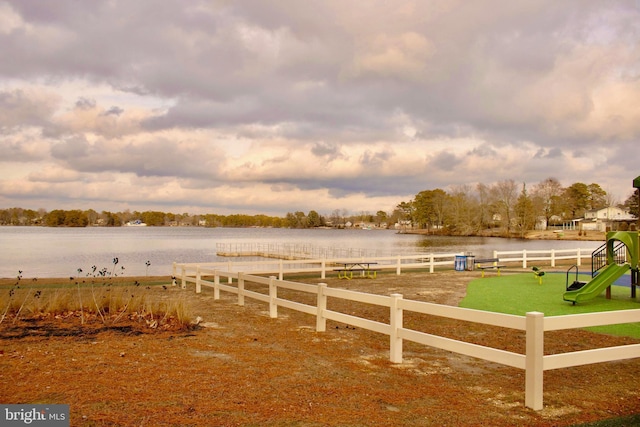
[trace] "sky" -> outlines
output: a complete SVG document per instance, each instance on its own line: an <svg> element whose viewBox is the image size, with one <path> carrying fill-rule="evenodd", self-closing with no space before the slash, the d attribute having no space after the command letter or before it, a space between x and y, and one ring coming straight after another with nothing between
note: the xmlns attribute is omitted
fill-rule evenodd
<svg viewBox="0 0 640 427"><path fill-rule="evenodd" d="M640 0L549 0L523 1L401 0L389 1L297 0L261 1L135 0L0 0L0 208L125 210L231 214L236 213L284 216L288 212L388 212L423 190L456 188L511 180L529 187L553 177L566 187L576 182L597 183L621 203L633 192L632 180L640 174Z"/></svg>

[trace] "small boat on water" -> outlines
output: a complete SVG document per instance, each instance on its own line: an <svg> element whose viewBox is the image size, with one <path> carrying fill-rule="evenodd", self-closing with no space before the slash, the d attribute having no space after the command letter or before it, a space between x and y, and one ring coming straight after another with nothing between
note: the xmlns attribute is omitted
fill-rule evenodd
<svg viewBox="0 0 640 427"><path fill-rule="evenodd" d="M130 221L126 223L125 222L125 226L134 227L146 227L147 225L147 224L139 220L134 220L136 221Z"/></svg>

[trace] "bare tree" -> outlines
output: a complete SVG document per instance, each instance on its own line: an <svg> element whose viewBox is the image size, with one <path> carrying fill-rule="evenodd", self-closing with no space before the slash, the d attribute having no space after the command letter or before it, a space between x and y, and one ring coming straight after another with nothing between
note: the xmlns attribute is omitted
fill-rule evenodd
<svg viewBox="0 0 640 427"><path fill-rule="evenodd" d="M606 206L610 207L612 206L616 206L620 204L619 199L612 193L610 189L606 189L608 190L605 190L606 195L605 196L605 200Z"/></svg>
<svg viewBox="0 0 640 427"><path fill-rule="evenodd" d="M514 208L518 198L518 185L512 180L504 180L506 181L501 181L495 184L491 189L492 196L495 201L495 205L497 209L497 213L500 215L501 221L507 235L511 233L512 220L514 215Z"/></svg>
<svg viewBox="0 0 640 427"><path fill-rule="evenodd" d="M548 229L552 216L561 214L561 204L559 199L562 196L563 190L562 186L557 179L550 177L539 183L534 187L532 196L535 201L534 204L540 204L541 214L545 217L546 229Z"/></svg>
<svg viewBox="0 0 640 427"><path fill-rule="evenodd" d="M467 185L454 186L450 194L448 206L449 218L452 226L457 234L466 235L471 235L475 231L474 222L474 213L476 206L475 200L471 194L471 188Z"/></svg>
<svg viewBox="0 0 640 427"><path fill-rule="evenodd" d="M337 227L341 225L342 221L341 218L340 209L334 209L331 214L330 216L330 220L333 226L333 227Z"/></svg>
<svg viewBox="0 0 640 427"><path fill-rule="evenodd" d="M478 206L477 219L480 229L488 228L491 223L492 213L490 210L490 189L486 184L479 183L476 188L478 197Z"/></svg>

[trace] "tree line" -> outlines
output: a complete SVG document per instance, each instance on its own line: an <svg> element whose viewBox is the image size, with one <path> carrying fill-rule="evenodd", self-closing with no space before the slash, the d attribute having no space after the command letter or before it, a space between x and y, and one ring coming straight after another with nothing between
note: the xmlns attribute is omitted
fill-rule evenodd
<svg viewBox="0 0 640 427"><path fill-rule="evenodd" d="M555 178L548 178L530 187L511 180L500 181L492 185L479 184L474 187L467 185L456 186L447 191L439 188L421 191L410 200L400 202L391 213L379 209L375 214L368 212L351 213L345 209L337 209L325 216L312 209L307 213L299 211L287 213L285 217L237 214L227 215L210 214L198 215L169 213L158 211L130 211L116 212L88 210L35 210L18 208L0 209L0 225L36 225L54 227L78 227L95 226L116 227L137 221L153 226L253 227L296 228L368 226L379 227L390 227L395 225L437 233L460 235L475 235L497 230L506 235L519 235L542 225L548 227L573 219L583 217L586 211L611 206L616 206L627 210L638 218L638 189L623 202L616 204L610 195L597 184L575 183L565 188Z"/></svg>
<svg viewBox="0 0 640 427"><path fill-rule="evenodd" d="M38 226L61 227L78 227L95 226L118 227L137 222L143 223L149 226L197 226L220 227L284 227L284 218L264 215L245 215L241 214L225 215L208 214L204 215L192 215L188 213L179 214L156 211L133 211L114 212L106 211L98 212L92 209L86 210L62 210L58 209L48 212L43 209L35 210L19 208L10 208L8 209L0 209L0 225Z"/></svg>
<svg viewBox="0 0 640 427"><path fill-rule="evenodd" d="M548 178L531 187L508 179L489 186L481 183L474 187L466 185L457 186L449 191L438 189L421 191L412 200L400 203L397 207L404 221L412 226L436 232L442 231L447 234L468 235L484 234L488 230L498 230L505 235L523 235L527 231L537 228L548 228L573 219L583 218L587 211L615 206L628 211L638 219L638 193L637 189L622 203L618 203L597 183L587 184L578 182L564 188L557 179Z"/></svg>

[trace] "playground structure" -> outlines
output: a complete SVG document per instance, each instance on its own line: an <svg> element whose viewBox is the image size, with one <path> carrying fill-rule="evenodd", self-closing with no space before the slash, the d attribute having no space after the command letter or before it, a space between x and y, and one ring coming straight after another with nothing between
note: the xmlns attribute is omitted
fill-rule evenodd
<svg viewBox="0 0 640 427"><path fill-rule="evenodd" d="M545 274L545 272L538 267L536 266L532 267L533 276L536 277L540 285L542 285L543 277Z"/></svg>
<svg viewBox="0 0 640 427"><path fill-rule="evenodd" d="M592 279L587 282L578 281L578 271L577 266L572 266L567 272L567 284L563 299L574 304L592 299L599 295L602 291L607 290L606 296L609 300L611 296L610 286L627 272L631 270L631 298L635 298L638 279L640 244L637 231L625 232L618 231L607 233L606 243L592 253ZM576 269L575 280L569 286L569 273L574 268Z"/></svg>

